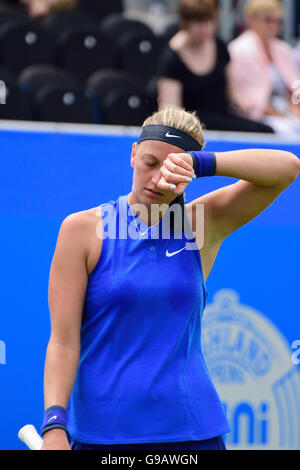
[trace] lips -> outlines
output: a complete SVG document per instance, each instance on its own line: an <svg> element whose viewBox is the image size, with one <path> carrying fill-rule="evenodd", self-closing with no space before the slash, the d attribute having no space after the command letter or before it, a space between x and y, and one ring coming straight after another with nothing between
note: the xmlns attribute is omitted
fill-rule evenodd
<svg viewBox="0 0 300 470"><path fill-rule="evenodd" d="M158 196L162 196L163 194L159 192L154 191L154 190L147 188L146 187L147 190Z"/></svg>

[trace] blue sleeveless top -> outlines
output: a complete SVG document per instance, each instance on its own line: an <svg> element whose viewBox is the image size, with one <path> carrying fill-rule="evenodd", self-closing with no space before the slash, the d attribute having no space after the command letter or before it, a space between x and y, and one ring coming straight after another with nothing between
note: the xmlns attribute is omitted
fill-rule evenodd
<svg viewBox="0 0 300 470"><path fill-rule="evenodd" d="M71 437L82 443L101 444L167 442L209 439L230 431L224 408L209 375L201 350L201 319L207 296L207 292L203 276L199 249L186 249L196 239L172 233L170 240L158 235L164 216L156 227L149 228L132 212L126 195L100 206L103 223L103 233L107 233L104 221L109 221L109 227L116 227L116 236L104 236L101 254L97 264L89 277L83 313L81 332L81 350L76 379L67 408L67 429ZM132 231L134 226L136 238L124 236L124 228ZM135 223L147 233L142 237L136 230Z"/></svg>

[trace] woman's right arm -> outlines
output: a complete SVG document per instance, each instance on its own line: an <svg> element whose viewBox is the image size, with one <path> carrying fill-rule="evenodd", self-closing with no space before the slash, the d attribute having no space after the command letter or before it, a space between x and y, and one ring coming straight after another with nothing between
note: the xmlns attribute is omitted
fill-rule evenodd
<svg viewBox="0 0 300 470"><path fill-rule="evenodd" d="M167 106L176 106L181 107L183 103L182 96L182 86L181 82L173 79L163 77L158 80L157 87L158 85L159 108L162 109Z"/></svg>
<svg viewBox="0 0 300 470"><path fill-rule="evenodd" d="M44 393L45 409L53 405L59 405L66 408L75 380L80 353L80 334L82 314L88 279L87 262L87 242L89 234L87 217L84 211L67 216L61 225L50 270L48 295L51 323L51 334L47 349L44 374ZM43 450L61 450L70 449L65 430L53 429L46 432L43 437Z"/></svg>

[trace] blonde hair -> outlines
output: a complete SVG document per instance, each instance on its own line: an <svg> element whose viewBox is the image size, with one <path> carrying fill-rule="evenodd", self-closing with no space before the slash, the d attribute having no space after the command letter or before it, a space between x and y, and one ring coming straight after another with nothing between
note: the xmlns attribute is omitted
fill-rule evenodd
<svg viewBox="0 0 300 470"><path fill-rule="evenodd" d="M204 134L203 127L200 121L195 112L187 112L184 108L173 106L167 106L161 110L156 112L145 120L142 127L149 125L160 125L167 126L175 128L184 132L197 141L201 146L203 148L205 144L205 139Z"/></svg>
<svg viewBox="0 0 300 470"><path fill-rule="evenodd" d="M246 5L244 11L244 15L246 19L250 19L263 12L270 11L275 12L275 11L280 13L283 14L283 9L280 0L249 0Z"/></svg>

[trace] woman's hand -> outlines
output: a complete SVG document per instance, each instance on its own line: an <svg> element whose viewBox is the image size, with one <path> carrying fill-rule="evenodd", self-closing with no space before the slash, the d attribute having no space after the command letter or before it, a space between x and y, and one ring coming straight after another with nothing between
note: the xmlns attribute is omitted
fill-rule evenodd
<svg viewBox="0 0 300 470"><path fill-rule="evenodd" d="M66 432L62 429L56 428L46 431L43 437L43 442L41 450L71 450L69 442L67 438Z"/></svg>
<svg viewBox="0 0 300 470"><path fill-rule="evenodd" d="M50 12L51 8L51 0L30 0L27 2L29 15L33 18L37 18L42 17L46 15Z"/></svg>
<svg viewBox="0 0 300 470"><path fill-rule="evenodd" d="M160 180L157 185L159 190L166 191L173 191L177 195L182 194L185 189L196 176L193 167L193 159L191 155L186 153L170 153L164 161L161 170L162 176Z"/></svg>

